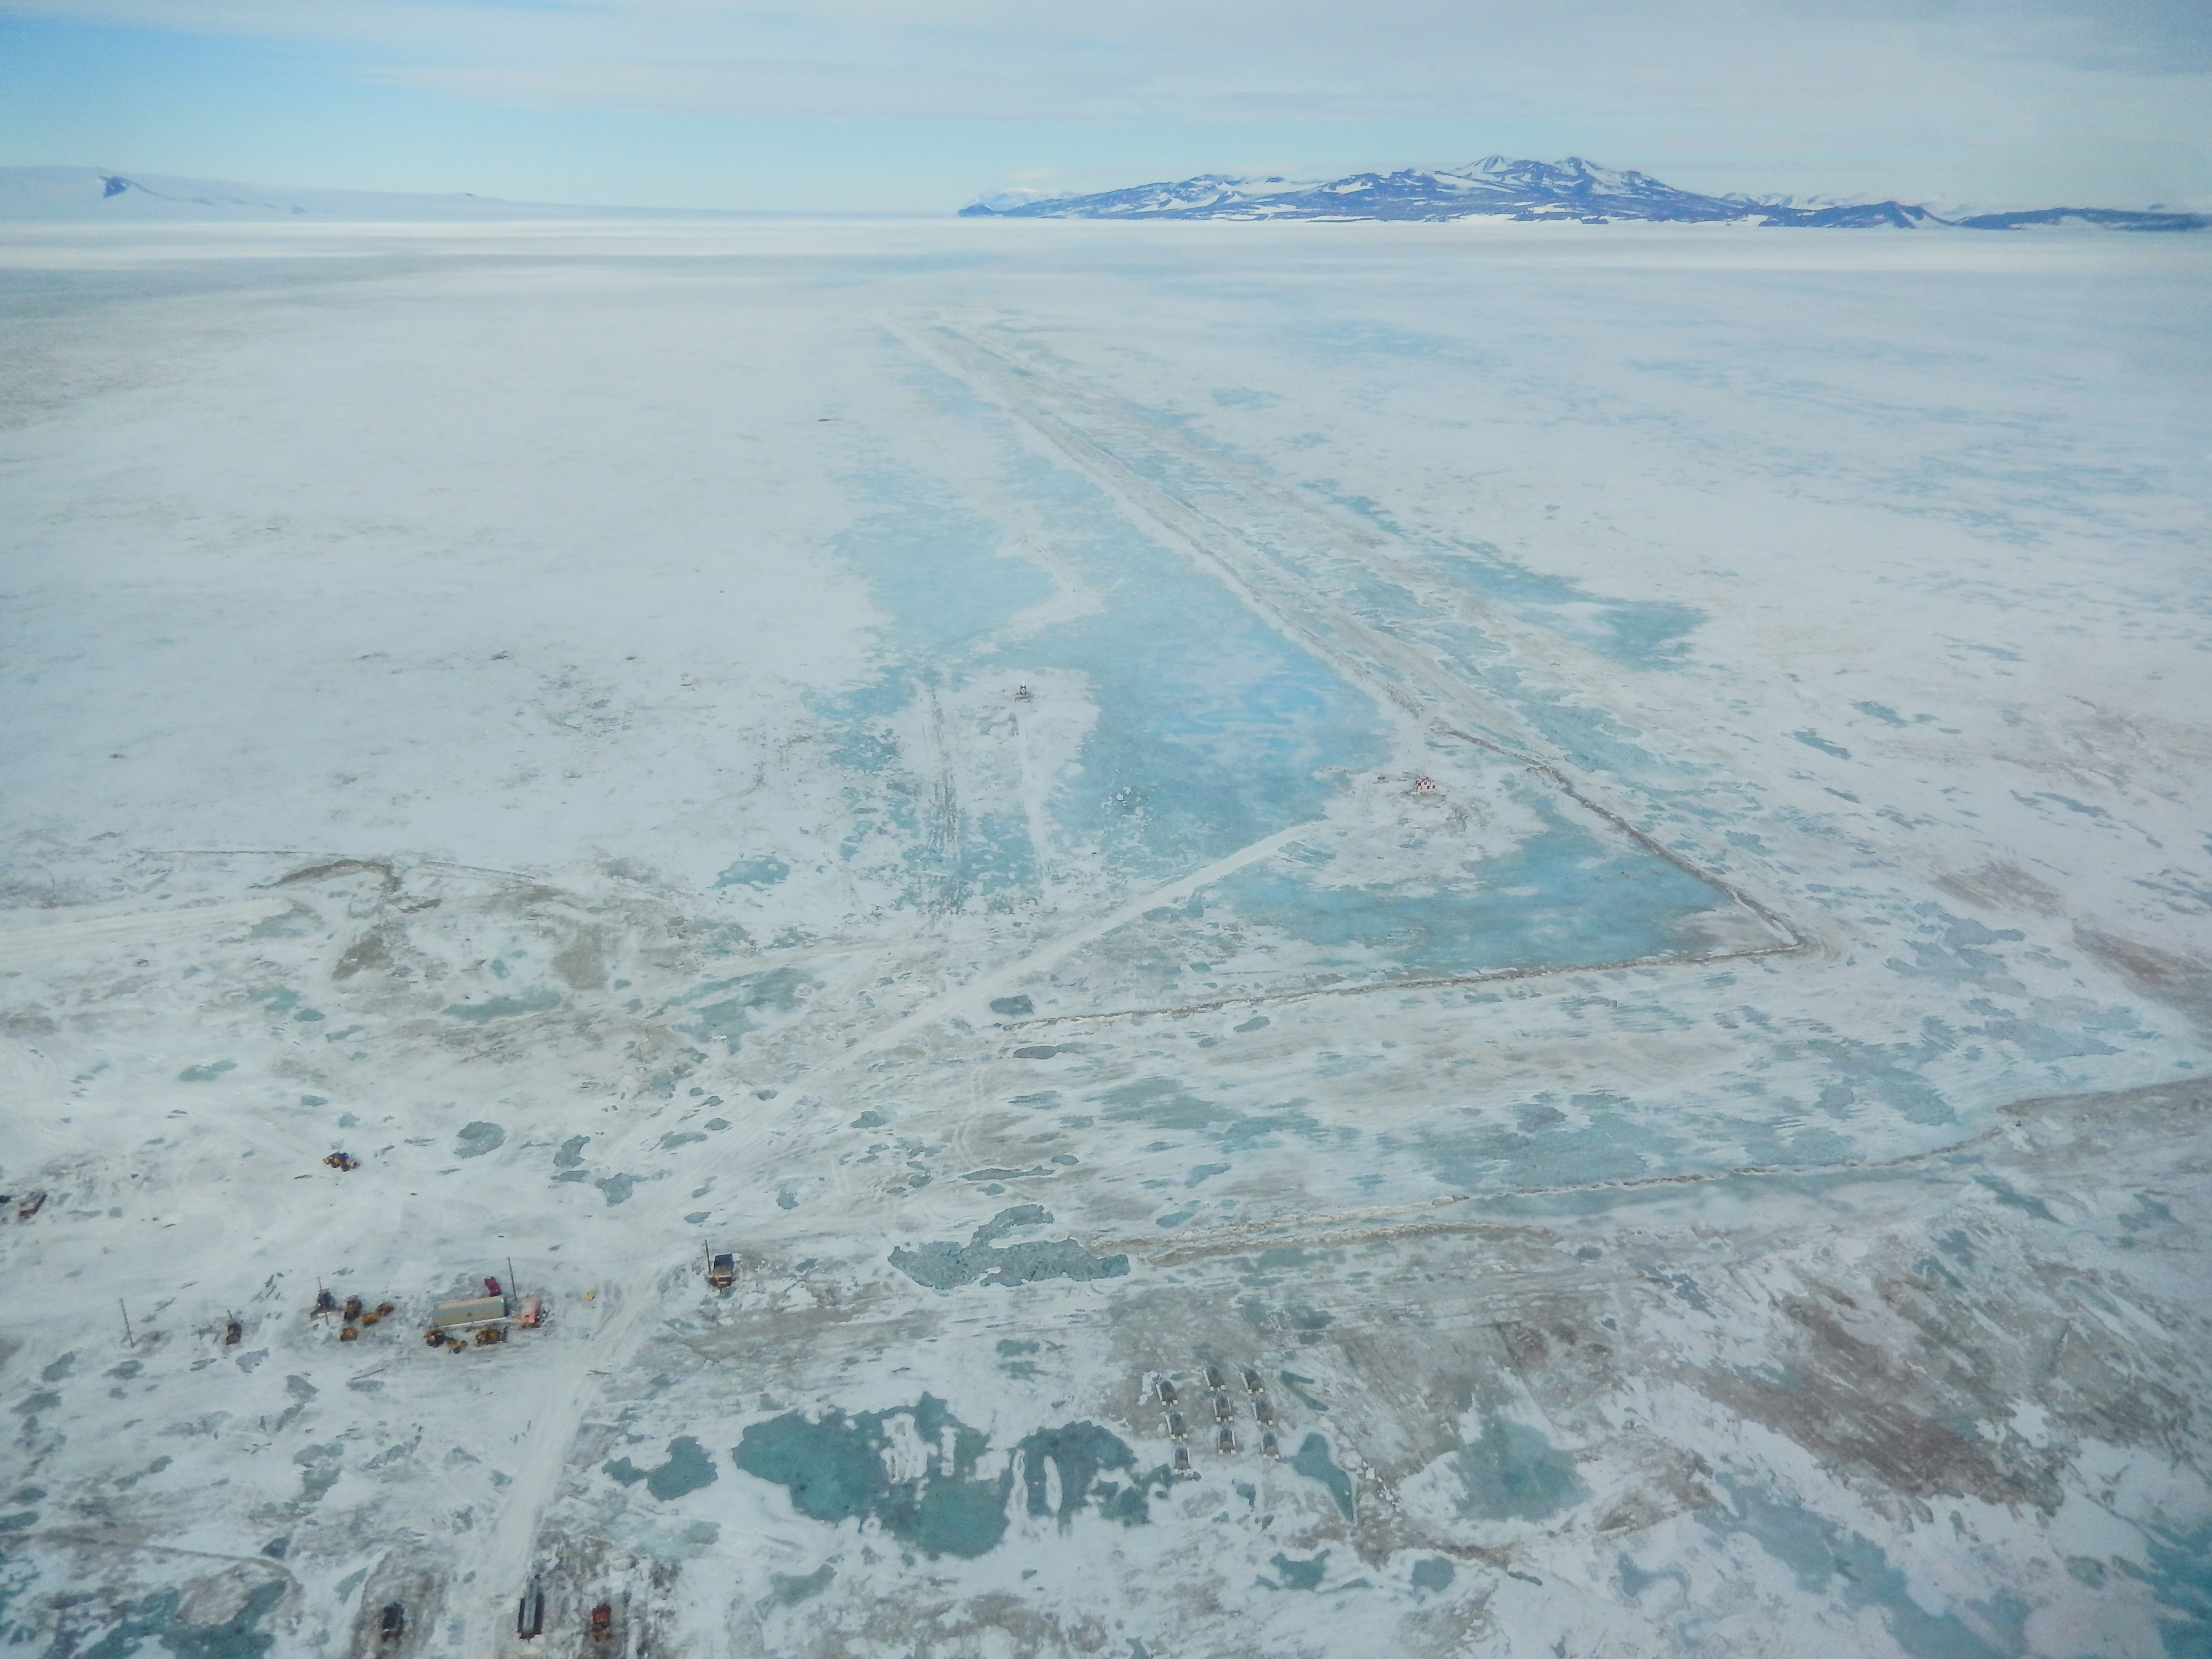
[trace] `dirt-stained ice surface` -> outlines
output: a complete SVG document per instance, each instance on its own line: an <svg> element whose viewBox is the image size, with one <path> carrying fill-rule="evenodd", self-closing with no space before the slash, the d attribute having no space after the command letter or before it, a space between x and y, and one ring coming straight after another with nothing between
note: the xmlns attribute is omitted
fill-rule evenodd
<svg viewBox="0 0 2212 1659"><path fill-rule="evenodd" d="M2078 1659L2211 1653L2212 792L2209 243L2109 234L1785 233L1734 227L732 223L9 230L0 241L6 719L0 727L1 1640L25 1656L1841 1656ZM487 1293L547 1314L496 1343L426 1343L438 1303Z"/></svg>

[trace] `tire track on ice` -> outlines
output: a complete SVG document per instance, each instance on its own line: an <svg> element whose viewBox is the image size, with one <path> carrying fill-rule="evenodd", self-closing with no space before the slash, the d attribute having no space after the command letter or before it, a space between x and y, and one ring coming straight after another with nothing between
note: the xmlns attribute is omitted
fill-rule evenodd
<svg viewBox="0 0 2212 1659"><path fill-rule="evenodd" d="M860 1039L839 1054L804 1074L800 1085L810 1091L800 1112L725 1137L718 1149L717 1174L762 1164L776 1142L795 1134L816 1135L838 1127L836 1103L812 1095L837 1077L929 1030L968 1012L976 1012L1024 979L1049 969L1075 951L1161 906L1175 902L1243 867L1273 855L1315 831L1318 821L1308 821L1274 833L1128 901L1080 926L1051 938L1001 967L931 997L890 1024ZM858 1177L833 1164L828 1172L823 1198L846 1197L860 1184ZM956 1139L982 1106L979 1104L946 1129ZM782 1158L792 1155L788 1146L775 1150ZM674 1199L663 1201L672 1211Z"/></svg>
<svg viewBox="0 0 2212 1659"><path fill-rule="evenodd" d="M1000 967L936 995L876 1033L861 1039L810 1076L811 1081L824 1082L909 1037L915 1031L978 1008L1025 979L1048 969L1073 952L1155 909L1176 902L1244 867L1272 855L1314 832L1322 821L1311 819L1273 834L1125 902L1094 920L1048 939Z"/></svg>
<svg viewBox="0 0 2212 1659"><path fill-rule="evenodd" d="M294 908L290 898L270 896L230 902L116 912L104 907L100 914L32 922L24 921L21 912L0 920L0 972L17 971L135 945L214 935L256 924Z"/></svg>

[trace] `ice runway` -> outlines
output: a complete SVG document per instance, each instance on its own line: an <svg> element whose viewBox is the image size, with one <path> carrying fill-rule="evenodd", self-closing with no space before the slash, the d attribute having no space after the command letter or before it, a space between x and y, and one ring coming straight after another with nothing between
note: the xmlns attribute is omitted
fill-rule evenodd
<svg viewBox="0 0 2212 1659"><path fill-rule="evenodd" d="M1739 227L886 224L11 229L0 238L8 721L0 742L0 1164L9 1282L0 1375L16 1426L0 1529L0 1620L30 1653L1003 1655L2187 1654L2205 1643L2206 1100L2212 995L2203 546L2212 374L2195 323L2209 255L2189 237L1771 232ZM480 1351L424 1346L430 1308L509 1267L554 1319ZM349 1341L308 1313L319 1283L400 1308ZM546 1633L514 1635L531 1580L546 1589Z"/></svg>

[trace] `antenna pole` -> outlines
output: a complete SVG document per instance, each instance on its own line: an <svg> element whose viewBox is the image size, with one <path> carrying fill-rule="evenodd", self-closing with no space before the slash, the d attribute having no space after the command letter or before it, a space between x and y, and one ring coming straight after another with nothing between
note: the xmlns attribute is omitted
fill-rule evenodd
<svg viewBox="0 0 2212 1659"><path fill-rule="evenodd" d="M122 1298L118 1298L118 1308L121 1311L126 1338L126 1346L135 1346L135 1340L128 1316L127 1309Z"/></svg>

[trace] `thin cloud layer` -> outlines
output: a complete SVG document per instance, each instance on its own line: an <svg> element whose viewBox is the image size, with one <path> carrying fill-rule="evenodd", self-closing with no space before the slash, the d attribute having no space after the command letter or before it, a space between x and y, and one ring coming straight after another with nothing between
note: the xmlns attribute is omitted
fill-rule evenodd
<svg viewBox="0 0 2212 1659"><path fill-rule="evenodd" d="M0 0L0 18L106 26L201 43L213 54L274 46L348 84L479 117L563 122L579 155L611 144L605 182L589 162L515 162L531 147L461 135L406 176L495 180L511 191L627 193L642 173L702 204L732 190L635 121L622 137L591 122L630 116L754 123L793 205L945 207L1025 174L1088 189L1216 170L1333 174L1370 167L1466 162L1492 150L1550 158L1576 152L1699 190L1897 197L1942 208L2042 206L2063 198L2131 206L2212 204L2212 7L2201 0L1570 0L1541 9L1505 0L1106 0L1079 9L1001 0L823 0L800 7L704 0ZM294 169L294 157L192 161L205 122L179 114L150 157L169 171ZM908 184L870 185L881 161L848 161L822 123L895 130ZM354 182L377 184L362 156L390 153L398 119L356 143L330 137Z"/></svg>
<svg viewBox="0 0 2212 1659"><path fill-rule="evenodd" d="M832 0L800 9L685 0L3 0L0 12L327 46L363 54L379 75L472 98L588 107L668 109L788 118L1089 120L1459 118L1625 100L1655 114L1687 110L1719 120L1789 112L1878 121L1891 106L1929 97L1966 110L2030 94L2063 106L2075 101L2074 80L2197 78L2212 71L2212 9L2193 0L1873 1L1814 6L1776 3L1658 8L1603 0L1549 7L1387 0L1353 9L1322 0L1220 0L1200 8L1145 0L1055 9L1000 0Z"/></svg>

